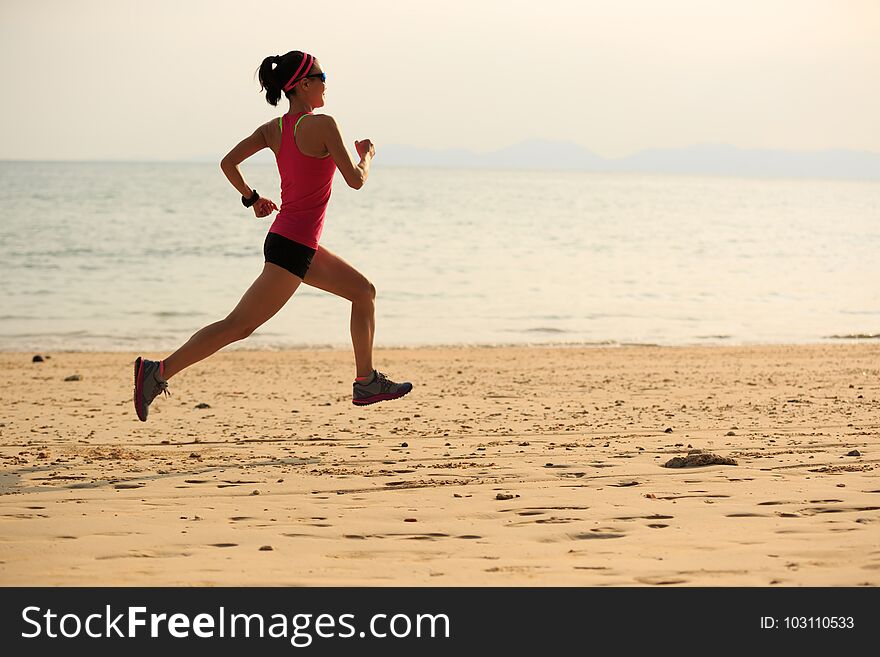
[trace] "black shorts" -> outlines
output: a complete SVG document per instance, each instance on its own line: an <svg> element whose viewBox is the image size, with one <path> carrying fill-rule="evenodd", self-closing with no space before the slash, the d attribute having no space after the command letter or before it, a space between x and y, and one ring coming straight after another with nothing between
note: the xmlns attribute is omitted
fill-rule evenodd
<svg viewBox="0 0 880 657"><path fill-rule="evenodd" d="M264 243L264 253L265 261L276 265L303 279L310 266L316 251L309 247L286 238L276 233L269 232Z"/></svg>

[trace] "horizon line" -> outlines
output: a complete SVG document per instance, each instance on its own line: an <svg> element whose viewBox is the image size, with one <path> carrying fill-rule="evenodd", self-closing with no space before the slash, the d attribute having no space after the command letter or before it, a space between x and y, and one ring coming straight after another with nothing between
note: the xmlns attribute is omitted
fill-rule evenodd
<svg viewBox="0 0 880 657"><path fill-rule="evenodd" d="M848 153L880 156L880 151L876 151L843 147L832 147L810 150L797 150L763 147L749 148L718 142L703 142L677 147L648 147L633 151L626 155L618 156L607 156L601 155L576 142L562 140L537 138L522 140L487 151L475 151L460 147L436 148L397 143L388 143L387 148L403 148L438 153L461 152L477 156L492 155L513 147L531 144L548 144L574 146L605 161L616 162L647 152L670 151L685 151L706 148L725 148L743 152L782 153L793 155L814 155L832 153ZM94 163L204 163L222 159L222 155L213 156L201 155L191 155L175 158L141 156L127 157L61 158L12 158L0 157L0 162L9 163L25 162ZM259 151L254 156L260 156L263 151Z"/></svg>

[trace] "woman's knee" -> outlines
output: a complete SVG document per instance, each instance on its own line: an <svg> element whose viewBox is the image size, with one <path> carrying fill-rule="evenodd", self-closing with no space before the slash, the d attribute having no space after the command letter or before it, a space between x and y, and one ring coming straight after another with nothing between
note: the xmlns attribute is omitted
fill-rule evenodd
<svg viewBox="0 0 880 657"><path fill-rule="evenodd" d="M376 296L376 288L370 281L365 279L359 288L353 299L352 298L353 303L374 303Z"/></svg>
<svg viewBox="0 0 880 657"><path fill-rule="evenodd" d="M224 321L224 332L229 340L234 341L242 340L250 336L258 327L234 315L230 315Z"/></svg>

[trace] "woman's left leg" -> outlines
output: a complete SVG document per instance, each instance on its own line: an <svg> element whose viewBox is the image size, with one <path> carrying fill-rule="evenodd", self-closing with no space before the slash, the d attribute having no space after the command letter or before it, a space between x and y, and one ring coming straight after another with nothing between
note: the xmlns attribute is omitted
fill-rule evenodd
<svg viewBox="0 0 880 657"><path fill-rule="evenodd" d="M346 299L352 302L350 325L351 337L355 355L357 377L366 377L371 375L373 370L372 355L375 326L375 305L376 289L369 280L343 259L320 245L304 278L304 283Z"/></svg>
<svg viewBox="0 0 880 657"><path fill-rule="evenodd" d="M410 382L396 383L373 369L372 352L375 327L375 304L376 290L369 280L341 258L323 247L319 247L305 276L304 283L350 300L352 304L350 325L358 378L353 385L352 403L358 407L399 398L409 393L413 387Z"/></svg>

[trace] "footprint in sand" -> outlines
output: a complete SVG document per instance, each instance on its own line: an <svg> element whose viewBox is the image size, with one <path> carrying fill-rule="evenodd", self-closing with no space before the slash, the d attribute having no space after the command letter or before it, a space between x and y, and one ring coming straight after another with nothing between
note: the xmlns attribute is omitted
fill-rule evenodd
<svg viewBox="0 0 880 657"><path fill-rule="evenodd" d="M97 556L96 560L108 560L134 558L148 558L146 559L159 558L190 557L192 553L179 551L161 550L146 550L134 551L124 554Z"/></svg>
<svg viewBox="0 0 880 657"><path fill-rule="evenodd" d="M685 584L689 581L685 579L677 579L673 577L663 576L644 576L635 578L637 582L656 586L667 585Z"/></svg>
<svg viewBox="0 0 880 657"><path fill-rule="evenodd" d="M828 513L864 512L880 510L880 507L807 507L809 508L800 509L800 512L805 515L812 515Z"/></svg>
<svg viewBox="0 0 880 657"><path fill-rule="evenodd" d="M435 540L440 537L450 537L446 534L422 534L420 535L416 535L401 537L405 540Z"/></svg>
<svg viewBox="0 0 880 657"><path fill-rule="evenodd" d="M535 524L566 524L580 520L580 518L574 518L558 517L552 516L549 518L536 519Z"/></svg>
<svg viewBox="0 0 880 657"><path fill-rule="evenodd" d="M731 495L719 494L695 494L693 495L685 495L663 496L657 496L656 499L665 500L674 500L688 498L729 498Z"/></svg>
<svg viewBox="0 0 880 657"><path fill-rule="evenodd" d="M570 539L575 540L611 539L625 537L627 534L619 533L615 533L598 529L597 529L577 534L572 534L568 535Z"/></svg>

